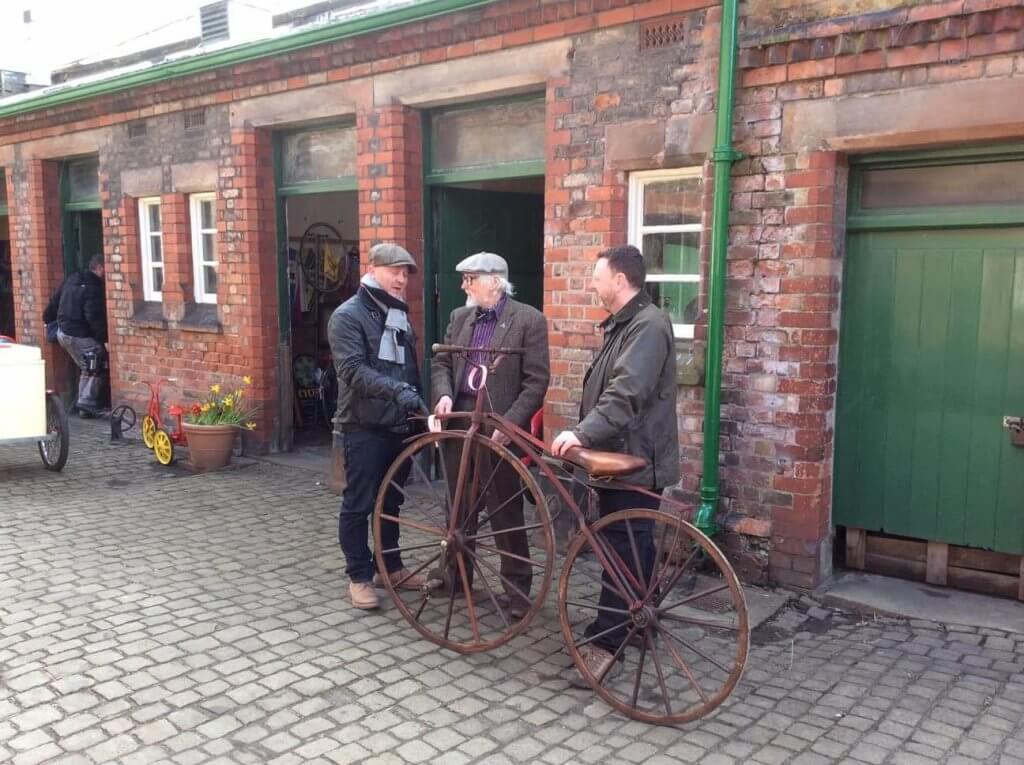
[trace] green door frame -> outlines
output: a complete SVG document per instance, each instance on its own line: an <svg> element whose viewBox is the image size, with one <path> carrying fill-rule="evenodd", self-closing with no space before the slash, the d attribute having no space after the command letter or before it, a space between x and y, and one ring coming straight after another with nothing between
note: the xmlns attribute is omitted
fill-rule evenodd
<svg viewBox="0 0 1024 765"><path fill-rule="evenodd" d="M433 203L432 189L443 185L546 176L546 159L494 163L451 170L435 171L433 167L432 120L435 115L455 110L506 103L541 100L545 97L542 92L535 92L461 103L424 111L422 115L422 144L423 174L421 192L423 219L424 249L424 296L424 329L437 326L437 312L435 304L439 294L437 280L438 256L434 239L432 211ZM424 371L432 355L430 349L431 341L436 342L442 339L425 337ZM425 390L429 391L429 379L425 379Z"/></svg>
<svg viewBox="0 0 1024 765"><path fill-rule="evenodd" d="M74 234L74 215L79 212L96 211L102 211L102 203L100 197L71 201L70 177L69 166L82 157L69 157L61 160L59 168L59 189L63 260L64 260L64 274L68 275L77 270L77 264L74 257L75 248L73 244Z"/></svg>
<svg viewBox="0 0 1024 765"><path fill-rule="evenodd" d="M947 165L965 165L988 161L1024 160L1024 145L1003 145L970 149L904 152L850 158L847 230L849 234L859 231L918 228L953 228L1019 225L1024 223L1024 207L1011 205L994 205L871 209L866 211L860 205L863 173L870 170Z"/></svg>

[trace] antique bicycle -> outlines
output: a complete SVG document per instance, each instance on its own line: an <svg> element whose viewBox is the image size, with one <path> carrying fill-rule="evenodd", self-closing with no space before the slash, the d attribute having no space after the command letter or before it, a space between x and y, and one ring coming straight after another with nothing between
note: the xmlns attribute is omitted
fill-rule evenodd
<svg viewBox="0 0 1024 765"><path fill-rule="evenodd" d="M372 523L378 571L399 555L405 571L425 578L426 584L416 587L395 577L384 577L384 585L401 615L428 641L465 655L494 649L523 633L546 603L556 557L550 506L556 504L574 515L579 529L565 550L556 603L562 636L577 670L605 702L631 718L655 724L681 724L708 714L726 699L741 678L749 648L749 621L744 596L735 572L715 543L685 519L685 505L622 480L646 464L641 457L576 448L560 459L548 454L542 441L489 409L486 379L515 348L485 350L435 344L434 353L449 353L465 361L468 385L476 394L474 410L441 416L445 430L414 436L387 471L377 498ZM660 509L627 509L598 518L594 488L637 491L660 500ZM614 636L618 640L613 663L598 677L590 672L580 650L594 641ZM513 471L520 489L496 494L502 472ZM405 500L400 513L388 512L388 495ZM384 547L383 539L393 539L394 523L402 534L396 546ZM530 457L541 480L532 474L518 454Z"/></svg>

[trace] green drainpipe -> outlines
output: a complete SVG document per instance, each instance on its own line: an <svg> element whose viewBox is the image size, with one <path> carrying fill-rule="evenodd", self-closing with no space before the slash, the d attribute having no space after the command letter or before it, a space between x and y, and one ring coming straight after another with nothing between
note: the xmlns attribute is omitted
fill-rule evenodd
<svg viewBox="0 0 1024 765"><path fill-rule="evenodd" d="M709 295L709 314L704 401L703 475L701 485L701 503L695 518L695 525L706 534L715 534L718 529L715 519L720 494L719 482L720 407L724 330L725 294L730 198L730 178L732 165L740 156L733 150L731 140L738 23L738 0L724 0L722 6L718 95L717 99L715 145L713 153L714 173L712 236Z"/></svg>

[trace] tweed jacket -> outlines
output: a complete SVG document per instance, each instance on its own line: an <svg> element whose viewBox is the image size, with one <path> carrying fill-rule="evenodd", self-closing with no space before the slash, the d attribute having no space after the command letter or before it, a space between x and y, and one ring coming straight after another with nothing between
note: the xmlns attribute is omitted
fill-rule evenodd
<svg viewBox="0 0 1024 765"><path fill-rule="evenodd" d="M522 347L526 349L524 355L510 355L502 361L496 371L487 377L487 391L494 412L505 416L518 426L528 429L531 417L541 408L549 384L550 370L547 322L542 313L528 305L508 298L499 318L489 347ZM431 365L431 384L432 406L445 394L456 401L467 361L463 356L441 353L434 356ZM444 340L445 344L469 346L472 339L475 307L462 306L452 312Z"/></svg>

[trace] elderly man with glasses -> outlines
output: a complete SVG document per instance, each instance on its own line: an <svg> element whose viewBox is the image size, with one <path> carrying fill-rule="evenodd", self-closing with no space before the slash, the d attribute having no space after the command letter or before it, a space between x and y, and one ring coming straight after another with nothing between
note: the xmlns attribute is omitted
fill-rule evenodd
<svg viewBox="0 0 1024 765"><path fill-rule="evenodd" d="M445 338L446 344L478 348L522 347L526 353L507 356L487 380L488 407L528 431L531 418L542 405L550 378L547 322L540 311L513 298L514 288L508 278L508 263L494 253L480 252L461 261L455 268L462 276L462 288L467 296L466 306L452 311ZM494 476L485 498L485 503L493 531L520 529L496 536L495 540L502 553L500 569L505 598L505 610L512 618L521 619L531 605L523 596L530 594L532 571L530 564L511 556L530 559L529 544L524 522L522 496L507 501L520 491L519 479L512 468L503 464ZM434 415L473 410L476 394L469 385L469 369L464 357L441 352L434 357L431 368ZM450 480L454 481L453 467L457 471L458 455L448 454ZM496 432L488 435L501 444L507 439ZM490 360L481 355L479 362Z"/></svg>

